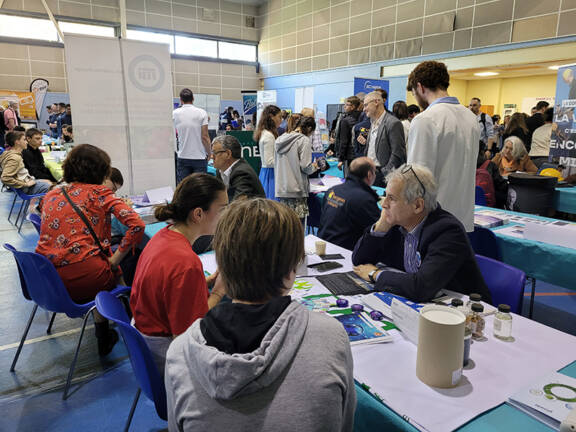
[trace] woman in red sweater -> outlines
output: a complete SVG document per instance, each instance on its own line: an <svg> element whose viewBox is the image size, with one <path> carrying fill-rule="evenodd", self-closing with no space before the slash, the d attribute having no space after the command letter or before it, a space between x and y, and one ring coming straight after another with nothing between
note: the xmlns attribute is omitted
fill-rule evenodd
<svg viewBox="0 0 576 432"><path fill-rule="evenodd" d="M36 252L45 256L53 263L72 299L79 304L93 300L99 291L112 289L122 282L119 265L122 260L143 238L145 224L137 214L107 187L102 185L110 172L110 158L106 152L90 144L83 144L73 148L63 163L63 179L67 183L47 193L43 201L41 230ZM94 310L95 325L99 354L104 355L109 353L118 339L117 333L108 327L108 321ZM128 229L117 250L112 254L110 250L111 217L112 213ZM79 213L83 214L90 227L83 220ZM95 236L90 232L91 227Z"/></svg>
<svg viewBox="0 0 576 432"><path fill-rule="evenodd" d="M198 173L189 176L182 180L176 189L171 203L156 208L155 216L159 221L170 220L174 223L162 229L148 242L139 259L132 289L130 303L133 314L135 327L142 333L150 348L160 372L163 376L166 351L173 338L182 333L197 319L202 317L214 306L218 303L224 294L223 288L217 280L217 273L206 278L200 259L192 249L192 245L201 235L213 235L221 212L229 204L225 186L219 179L211 175ZM210 294L207 286L215 281L215 286Z"/></svg>

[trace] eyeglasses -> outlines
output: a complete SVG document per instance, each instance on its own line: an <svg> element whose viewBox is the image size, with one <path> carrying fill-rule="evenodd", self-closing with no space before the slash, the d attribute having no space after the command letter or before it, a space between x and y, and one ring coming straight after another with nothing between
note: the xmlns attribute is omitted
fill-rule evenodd
<svg viewBox="0 0 576 432"><path fill-rule="evenodd" d="M212 153L214 156L221 153L227 152L229 150L221 150L219 151L213 151Z"/></svg>
<svg viewBox="0 0 576 432"><path fill-rule="evenodd" d="M412 166L413 165L406 165L402 171L402 175L403 175L411 171L414 176L417 180L422 188L423 192L423 198L426 194L426 189L424 185L417 175Z"/></svg>

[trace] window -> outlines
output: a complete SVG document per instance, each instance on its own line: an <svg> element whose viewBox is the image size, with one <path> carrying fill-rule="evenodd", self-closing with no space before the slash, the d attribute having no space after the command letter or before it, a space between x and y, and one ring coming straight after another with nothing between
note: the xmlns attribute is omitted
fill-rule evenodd
<svg viewBox="0 0 576 432"><path fill-rule="evenodd" d="M235 60L251 62L256 62L256 46L252 45L224 42L219 42L219 58L231 60Z"/></svg>
<svg viewBox="0 0 576 432"><path fill-rule="evenodd" d="M112 27L93 25L59 21L58 23L62 32L65 33L71 33L87 35L115 37L114 28Z"/></svg>
<svg viewBox="0 0 576 432"><path fill-rule="evenodd" d="M55 27L50 20L7 15L0 15L0 36L18 38L35 39L47 41L58 41L58 35Z"/></svg>
<svg viewBox="0 0 576 432"><path fill-rule="evenodd" d="M169 34L162 33L158 33L146 31L131 30L127 30L127 38L137 40L151 42L168 43L170 46L170 52L174 54L174 36Z"/></svg>
<svg viewBox="0 0 576 432"><path fill-rule="evenodd" d="M195 38L180 36L176 36L176 54L183 55L209 57L218 58L217 41Z"/></svg>

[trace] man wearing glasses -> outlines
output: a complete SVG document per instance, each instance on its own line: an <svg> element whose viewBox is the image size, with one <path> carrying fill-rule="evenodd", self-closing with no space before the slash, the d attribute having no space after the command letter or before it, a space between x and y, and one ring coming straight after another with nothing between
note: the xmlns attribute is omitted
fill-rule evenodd
<svg viewBox="0 0 576 432"><path fill-rule="evenodd" d="M409 75L407 90L411 91L420 106L424 111L413 119L411 123L407 146L409 150L407 157L408 163L423 165L430 169L438 182L438 200L444 208L458 218L469 232L473 230L476 163L479 149L480 129L476 115L459 103L457 98L449 96L447 92L450 78L445 63L426 61L419 64Z"/></svg>
<svg viewBox="0 0 576 432"><path fill-rule="evenodd" d="M380 218L361 238L355 246L352 258L356 273L364 279L374 283L376 291L386 291L406 297L415 302L427 302L437 296L442 288L466 294L479 293L484 301L491 302L491 297L480 272L463 226L452 214L442 209L436 200L438 189L436 182L430 170L420 165L403 165L387 176L386 195L382 202L382 210Z"/></svg>
<svg viewBox="0 0 576 432"><path fill-rule="evenodd" d="M385 186L384 177L392 170L398 167L406 161L406 147L403 126L401 122L395 117L386 111L383 98L380 92L375 91L366 95L364 102L364 111L371 121L371 126L366 146L365 155L372 159L375 163L377 167L377 176L374 185L382 187Z"/></svg>

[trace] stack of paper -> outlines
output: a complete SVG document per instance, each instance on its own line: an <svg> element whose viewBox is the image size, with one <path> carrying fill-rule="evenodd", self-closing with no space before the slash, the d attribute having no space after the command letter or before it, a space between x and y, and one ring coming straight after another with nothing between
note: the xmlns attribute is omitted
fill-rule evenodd
<svg viewBox="0 0 576 432"><path fill-rule="evenodd" d="M486 228L490 228L500 226L508 223L508 219L506 219L504 214L498 214L497 212L485 211L476 211L474 215L474 225L480 227Z"/></svg>
<svg viewBox="0 0 576 432"><path fill-rule="evenodd" d="M362 344L372 344L392 341L393 338L384 330L380 328L378 328L366 314L362 312L353 312L353 313L336 316L335 318L342 323L349 337L351 345Z"/></svg>
<svg viewBox="0 0 576 432"><path fill-rule="evenodd" d="M509 403L551 427L554 429L558 429L561 423L575 407L576 401L576 379L567 376L559 373L554 373L542 379L509 398Z"/></svg>

